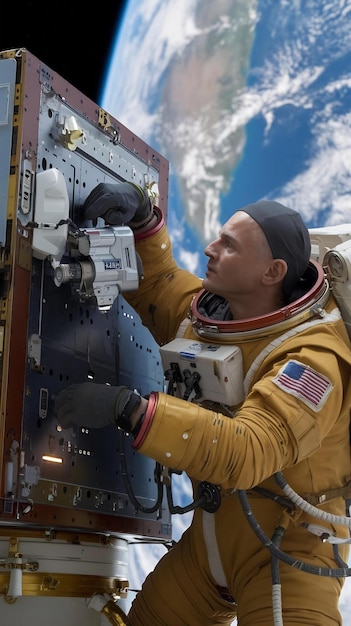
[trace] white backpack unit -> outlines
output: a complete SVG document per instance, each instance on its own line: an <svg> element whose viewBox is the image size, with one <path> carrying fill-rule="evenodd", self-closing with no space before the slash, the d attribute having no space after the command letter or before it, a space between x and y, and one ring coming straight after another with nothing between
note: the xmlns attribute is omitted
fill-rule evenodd
<svg viewBox="0 0 351 626"><path fill-rule="evenodd" d="M351 339L351 224L344 224L342 225L309 229L312 248L311 257L323 266L326 272L335 298L339 307L350 337Z"/></svg>

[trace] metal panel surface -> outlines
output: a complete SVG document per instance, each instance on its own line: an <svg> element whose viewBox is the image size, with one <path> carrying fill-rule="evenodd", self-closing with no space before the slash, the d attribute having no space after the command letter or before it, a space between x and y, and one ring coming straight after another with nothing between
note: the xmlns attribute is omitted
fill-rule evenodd
<svg viewBox="0 0 351 626"><path fill-rule="evenodd" d="M168 161L25 50L0 52L0 78L9 61L16 78L16 120L13 124L10 186L12 190L5 208L1 208L1 219L5 221L6 240L1 268L2 286L0 335L1 371L1 415L2 475L0 525L52 526L58 528L76 528L94 532L123 533L167 539L171 538L171 518L162 489L161 467L132 450L130 437L112 428L90 430L85 428L62 430L51 415L54 396L66 385L91 380L99 383L124 384L135 388L142 394L163 388L163 372L157 344L121 294L115 299L111 308L103 313L93 301L83 301L75 296L69 283L57 287L53 278L53 268L48 259L34 256L32 248L33 230L41 227L44 239L46 225L37 226L35 213L36 183L38 174L53 169L58 170L64 179L69 201L69 220L83 230L93 225L82 221L82 206L89 192L100 182L132 181L145 188L159 188L159 206L167 212ZM100 219L96 227L104 228Z"/></svg>

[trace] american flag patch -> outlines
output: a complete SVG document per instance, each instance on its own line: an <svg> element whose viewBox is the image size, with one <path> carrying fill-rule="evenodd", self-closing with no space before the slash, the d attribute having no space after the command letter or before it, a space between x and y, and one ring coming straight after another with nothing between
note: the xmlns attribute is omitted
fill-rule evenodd
<svg viewBox="0 0 351 626"><path fill-rule="evenodd" d="M311 408L315 411L319 411L324 404L333 386L330 380L323 375L308 366L291 359L287 364L282 367L278 374L273 380L276 385L286 392L300 399Z"/></svg>

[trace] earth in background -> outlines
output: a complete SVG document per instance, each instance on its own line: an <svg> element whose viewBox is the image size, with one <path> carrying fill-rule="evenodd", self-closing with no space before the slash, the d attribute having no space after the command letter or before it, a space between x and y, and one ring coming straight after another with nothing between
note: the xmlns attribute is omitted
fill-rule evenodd
<svg viewBox="0 0 351 626"><path fill-rule="evenodd" d="M206 262L203 252L206 243L216 237L220 225L238 208L258 199L274 199L300 211L309 227L351 222L351 198L351 2L338 0L307 0L303 3L282 0L129 0L107 66L101 104L120 121L170 160L169 222L176 257L181 265L201 276L205 273Z"/></svg>
<svg viewBox="0 0 351 626"><path fill-rule="evenodd" d="M168 222L177 263L201 276L205 274L206 260L202 252L206 244L216 237L220 226L233 212L246 204L263 198L276 200L300 211L308 226L313 227L351 222L351 3L346 0L308 0L301 2L284 0L129 0L109 58L100 104L122 123L155 148L170 161L171 173L170 177ZM150 548L137 556L135 574L142 580L144 572L161 556ZM347 578L340 606L346 623L351 623L351 609L346 606L349 583ZM179 534L188 521L175 517L175 531Z"/></svg>

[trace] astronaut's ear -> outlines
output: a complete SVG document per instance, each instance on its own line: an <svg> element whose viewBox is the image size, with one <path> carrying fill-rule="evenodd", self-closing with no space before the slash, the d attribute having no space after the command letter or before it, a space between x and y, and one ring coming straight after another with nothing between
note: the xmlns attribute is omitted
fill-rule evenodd
<svg viewBox="0 0 351 626"><path fill-rule="evenodd" d="M269 285L273 285L282 282L288 270L288 266L286 261L282 259L272 259L268 266L266 267L262 277L264 284Z"/></svg>

